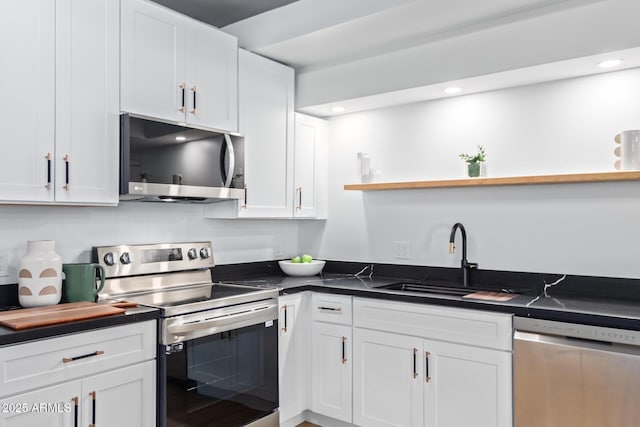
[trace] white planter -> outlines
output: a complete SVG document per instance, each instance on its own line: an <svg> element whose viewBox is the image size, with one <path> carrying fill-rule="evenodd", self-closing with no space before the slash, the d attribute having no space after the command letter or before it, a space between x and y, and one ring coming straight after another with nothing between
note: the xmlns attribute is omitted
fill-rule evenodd
<svg viewBox="0 0 640 427"><path fill-rule="evenodd" d="M18 275L18 295L20 305L24 307L32 307L56 304L61 300L62 266L61 258L55 251L55 241L27 241L27 253L22 258Z"/></svg>

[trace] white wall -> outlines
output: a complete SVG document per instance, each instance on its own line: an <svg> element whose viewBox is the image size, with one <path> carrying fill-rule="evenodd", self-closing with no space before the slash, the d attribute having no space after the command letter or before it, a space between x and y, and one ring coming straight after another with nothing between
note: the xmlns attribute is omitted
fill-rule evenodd
<svg viewBox="0 0 640 427"><path fill-rule="evenodd" d="M614 135L623 129L640 129L640 68L613 73L340 116L330 120L329 179L329 218L324 225L301 225L299 246L318 247L318 258L458 267L460 257L460 235L455 256L447 254L450 228L458 220L466 226L469 239L468 258L486 269L577 274L640 278L640 182L410 190L371 192L343 191L344 184L361 182L357 172L357 152L369 152L373 167L383 172L377 181L426 180L463 177L466 165L456 156L462 152L472 152L477 144L483 144L487 149L489 176L496 176L613 170ZM410 259L395 259L395 241L410 242Z"/></svg>
<svg viewBox="0 0 640 427"><path fill-rule="evenodd" d="M56 240L56 252L62 257L63 263L90 261L92 247L101 245L154 243L211 240L214 250L214 260L216 264L223 264L267 260L289 256L296 252L298 244L297 225L295 221L277 220L219 220L203 219L203 209L202 205L127 202L116 208L24 206L0 206L0 250L9 250L9 276L0 278L0 284L17 283L17 270L21 257L25 254L27 240ZM279 246L283 256L278 255L274 248Z"/></svg>

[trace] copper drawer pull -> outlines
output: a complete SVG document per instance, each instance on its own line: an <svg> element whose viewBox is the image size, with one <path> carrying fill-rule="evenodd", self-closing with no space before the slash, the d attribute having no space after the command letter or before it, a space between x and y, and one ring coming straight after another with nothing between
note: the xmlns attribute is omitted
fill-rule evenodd
<svg viewBox="0 0 640 427"><path fill-rule="evenodd" d="M104 354L104 351L97 351L83 355L73 357L69 358L63 358L62 361L63 363L67 363L81 359L100 355Z"/></svg>
<svg viewBox="0 0 640 427"><path fill-rule="evenodd" d="M281 330L286 333L287 331L287 305L285 305L281 308L284 312L284 326Z"/></svg>
<svg viewBox="0 0 640 427"><path fill-rule="evenodd" d="M318 306L318 309L321 310L326 311L330 311L341 312L341 308L339 306L338 308L322 306Z"/></svg>
<svg viewBox="0 0 640 427"><path fill-rule="evenodd" d="M413 348L413 379L417 378L418 375L417 370L417 360L416 355L418 351L416 348Z"/></svg>
<svg viewBox="0 0 640 427"><path fill-rule="evenodd" d="M346 345L347 337L343 336L342 339L342 364L346 364L347 361L346 356Z"/></svg>

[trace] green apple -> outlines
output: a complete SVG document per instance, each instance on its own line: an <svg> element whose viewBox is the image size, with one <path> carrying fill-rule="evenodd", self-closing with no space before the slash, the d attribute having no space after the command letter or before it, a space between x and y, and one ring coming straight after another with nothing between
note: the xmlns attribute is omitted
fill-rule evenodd
<svg viewBox="0 0 640 427"><path fill-rule="evenodd" d="M290 260L292 261L290 262L295 263L301 263L303 262L301 257L300 256L296 256Z"/></svg>
<svg viewBox="0 0 640 427"><path fill-rule="evenodd" d="M306 254L303 254L301 258L301 261L304 263L310 263L314 260L313 259L310 255Z"/></svg>

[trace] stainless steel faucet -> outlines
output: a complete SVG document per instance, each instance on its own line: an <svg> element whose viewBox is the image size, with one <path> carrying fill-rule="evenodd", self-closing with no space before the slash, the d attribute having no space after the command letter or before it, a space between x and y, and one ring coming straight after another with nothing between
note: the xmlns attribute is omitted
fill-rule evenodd
<svg viewBox="0 0 640 427"><path fill-rule="evenodd" d="M461 266L463 277L463 286L468 288L469 284L469 270L474 269L478 267L478 263L471 263L467 261L467 248L466 231L464 227L461 223L455 223L452 228L450 238L449 253L453 254L455 250L455 246L454 242L457 229L460 229L462 236L462 251Z"/></svg>

